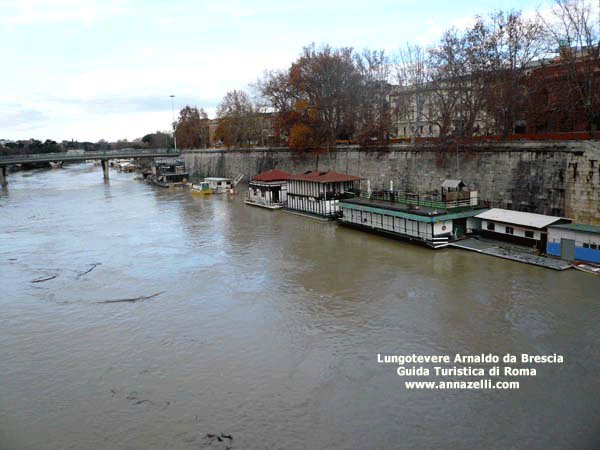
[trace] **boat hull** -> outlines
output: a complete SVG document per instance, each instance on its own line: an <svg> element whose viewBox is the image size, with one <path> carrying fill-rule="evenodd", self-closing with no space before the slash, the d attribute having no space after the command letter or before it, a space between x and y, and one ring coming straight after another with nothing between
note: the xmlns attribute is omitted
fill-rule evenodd
<svg viewBox="0 0 600 450"><path fill-rule="evenodd" d="M600 276L600 266L594 264L582 262L574 262L570 265L574 268L581 271L595 275Z"/></svg>

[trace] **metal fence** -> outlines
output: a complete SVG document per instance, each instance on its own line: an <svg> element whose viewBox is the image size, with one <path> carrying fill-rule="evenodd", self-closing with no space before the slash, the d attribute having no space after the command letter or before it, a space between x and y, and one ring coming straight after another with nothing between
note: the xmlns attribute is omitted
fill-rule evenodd
<svg viewBox="0 0 600 450"><path fill-rule="evenodd" d="M470 198L460 200L444 201L439 197L434 197L423 194L412 193L400 191L374 191L370 193L363 191L361 193L361 197L370 199L415 206L432 208L435 209L446 209L465 208L473 206Z"/></svg>
<svg viewBox="0 0 600 450"><path fill-rule="evenodd" d="M86 151L78 153L70 152L46 153L26 154L4 155L0 156L0 164L2 165L35 162L66 161L76 161L100 159L130 158L139 157L168 156L175 156L180 154L180 150L170 149L123 149L121 150Z"/></svg>

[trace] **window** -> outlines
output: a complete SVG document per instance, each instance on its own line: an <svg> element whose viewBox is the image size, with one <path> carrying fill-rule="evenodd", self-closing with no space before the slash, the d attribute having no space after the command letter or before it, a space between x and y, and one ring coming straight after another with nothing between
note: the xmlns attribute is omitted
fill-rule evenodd
<svg viewBox="0 0 600 450"><path fill-rule="evenodd" d="M534 238L534 232L532 231L525 231L525 237L528 238Z"/></svg>
<svg viewBox="0 0 600 450"><path fill-rule="evenodd" d="M598 249L596 248L598 248L596 244L591 244L590 247L591 249L596 250Z"/></svg>
<svg viewBox="0 0 600 450"><path fill-rule="evenodd" d="M495 224L491 222L488 222L487 225L487 230L494 231L495 229Z"/></svg>
<svg viewBox="0 0 600 450"><path fill-rule="evenodd" d="M591 246L587 243L584 243L583 246L583 248L588 248Z"/></svg>
<svg viewBox="0 0 600 450"><path fill-rule="evenodd" d="M512 227L508 227L507 225L506 230L506 234L508 234L513 235L514 233L514 228Z"/></svg>

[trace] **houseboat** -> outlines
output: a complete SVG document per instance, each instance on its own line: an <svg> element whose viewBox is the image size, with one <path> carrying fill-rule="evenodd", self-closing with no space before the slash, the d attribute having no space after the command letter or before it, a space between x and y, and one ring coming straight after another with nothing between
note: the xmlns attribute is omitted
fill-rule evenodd
<svg viewBox="0 0 600 450"><path fill-rule="evenodd" d="M189 174L185 173L165 173L157 176L155 175L151 175L147 178L151 183L158 186L167 188L184 187L188 185L188 181Z"/></svg>
<svg viewBox="0 0 600 450"><path fill-rule="evenodd" d="M498 208L492 208L476 216L481 222L481 226L480 235L493 239L507 242L521 246L535 248L543 252L547 252L548 232L550 226L570 223L571 219L564 218L533 213L509 210Z"/></svg>
<svg viewBox="0 0 600 450"><path fill-rule="evenodd" d="M258 206L270 209L278 209L287 205L287 179L291 174L277 169L272 169L255 176L251 178L246 196L245 203L251 205Z"/></svg>
<svg viewBox="0 0 600 450"><path fill-rule="evenodd" d="M234 192L234 182L231 178L213 177L204 178L204 182L208 183L210 189L216 194L226 193L233 194Z"/></svg>
<svg viewBox="0 0 600 450"><path fill-rule="evenodd" d="M466 191L463 184L457 182L454 191L461 194L448 195L447 187L455 183L446 183L441 196L437 193L411 193L393 190L392 183L389 190L380 191L364 191L358 197L339 200L340 215L337 221L342 225L422 244L435 249L445 247L451 242L473 232L479 228L479 221L473 218L486 209L478 207L476 191Z"/></svg>
<svg viewBox="0 0 600 450"><path fill-rule="evenodd" d="M170 188L175 187L184 187L188 186L189 175L185 170L184 162L183 158L155 158L151 173L144 178L149 182L158 186Z"/></svg>
<svg viewBox="0 0 600 450"><path fill-rule="evenodd" d="M202 197L205 197L213 194L214 192L210 187L209 183L207 182L202 182L198 184L192 184L191 187L191 192Z"/></svg>
<svg viewBox="0 0 600 450"><path fill-rule="evenodd" d="M600 263L600 226L596 225L588 225L573 223L568 224L553 224L548 227L548 232L547 253L550 255L558 256L566 260L574 260L585 261L595 263Z"/></svg>
<svg viewBox="0 0 600 450"><path fill-rule="evenodd" d="M340 210L339 201L343 199L355 196L359 189L360 177L328 171L308 171L301 174L290 175L287 179L287 207L283 209L290 212L303 213L320 218L333 220L337 217Z"/></svg>

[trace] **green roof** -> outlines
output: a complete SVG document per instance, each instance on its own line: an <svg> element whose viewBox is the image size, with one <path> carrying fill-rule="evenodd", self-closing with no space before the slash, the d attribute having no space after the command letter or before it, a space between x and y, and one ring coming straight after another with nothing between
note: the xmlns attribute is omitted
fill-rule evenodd
<svg viewBox="0 0 600 450"><path fill-rule="evenodd" d="M566 229L591 233L596 233L600 234L600 225L592 225L578 224L573 223L569 224L562 224L550 225L550 228L557 228Z"/></svg>
<svg viewBox="0 0 600 450"><path fill-rule="evenodd" d="M360 204L356 204L340 201L339 206L345 208L381 214L403 218L428 223L434 223L449 220L472 217L487 210L488 209L480 209L455 213L442 214L429 216L425 215L413 214L391 209L368 206Z"/></svg>

